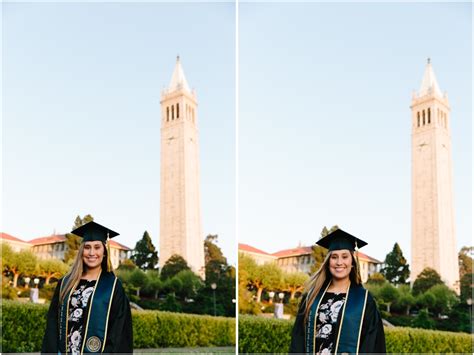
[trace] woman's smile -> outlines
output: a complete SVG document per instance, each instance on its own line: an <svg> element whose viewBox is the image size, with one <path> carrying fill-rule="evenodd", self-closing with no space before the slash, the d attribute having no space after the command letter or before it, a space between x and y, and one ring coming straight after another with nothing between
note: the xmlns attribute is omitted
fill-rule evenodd
<svg viewBox="0 0 474 355"><path fill-rule="evenodd" d="M340 250L332 251L329 262L329 268L331 273L334 278L338 279L342 279L349 278L350 273L352 265L352 258L349 250L342 249L344 250Z"/></svg>
<svg viewBox="0 0 474 355"><path fill-rule="evenodd" d="M85 242L83 254L83 261L88 269L94 269L100 266L104 257L105 249L103 243L99 241L92 241L90 242Z"/></svg>

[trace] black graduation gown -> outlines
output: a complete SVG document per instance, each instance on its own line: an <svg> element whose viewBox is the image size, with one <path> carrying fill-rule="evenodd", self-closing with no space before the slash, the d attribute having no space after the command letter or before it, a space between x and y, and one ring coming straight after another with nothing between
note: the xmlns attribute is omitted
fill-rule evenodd
<svg viewBox="0 0 474 355"><path fill-rule="evenodd" d="M133 353L133 348L132 322L129 301L125 293L120 280L117 280L113 296L109 318L107 335L105 344L104 353ZM58 282L47 316L47 322L46 329L43 341L41 353L51 353L58 354L59 346L59 319L58 314L60 306L59 303L59 295L62 278Z"/></svg>
<svg viewBox="0 0 474 355"><path fill-rule="evenodd" d="M359 348L359 353L386 353L385 339L382 319L376 305L375 301L369 291L367 301L361 333ZM304 309L305 297L303 295L299 308L295 323L293 328L289 353L305 353L305 338ZM338 327L340 326L341 322L342 312L340 312L338 319ZM338 328L334 330L337 335Z"/></svg>

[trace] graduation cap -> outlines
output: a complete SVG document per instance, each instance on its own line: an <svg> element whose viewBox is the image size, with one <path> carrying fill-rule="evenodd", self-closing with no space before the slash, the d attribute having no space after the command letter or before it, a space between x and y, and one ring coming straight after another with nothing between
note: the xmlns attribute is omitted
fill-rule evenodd
<svg viewBox="0 0 474 355"><path fill-rule="evenodd" d="M353 251L358 248L363 247L368 244L364 241L346 232L341 229L337 229L326 236L320 239L315 243L331 251L337 250L346 249Z"/></svg>
<svg viewBox="0 0 474 355"><path fill-rule="evenodd" d="M109 238L113 238L120 234L116 232L93 221L91 221L76 229L71 232L71 233L83 238L82 242L95 241L101 241L105 244Z"/></svg>

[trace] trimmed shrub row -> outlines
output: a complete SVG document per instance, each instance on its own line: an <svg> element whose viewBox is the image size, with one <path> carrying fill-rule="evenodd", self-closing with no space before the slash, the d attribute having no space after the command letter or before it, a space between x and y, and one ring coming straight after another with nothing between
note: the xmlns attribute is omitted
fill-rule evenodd
<svg viewBox="0 0 474 355"><path fill-rule="evenodd" d="M411 328L385 328L385 334L387 351L389 353L473 353L473 336L469 334ZM239 315L239 353L287 353L289 348L294 320L290 321L286 320L268 319L256 316L249 316Z"/></svg>
<svg viewBox="0 0 474 355"><path fill-rule="evenodd" d="M175 347L197 347L230 346L235 345L235 318L230 318L194 315L155 311L132 311L132 316L134 343L135 349ZM3 330L2 339L2 352L36 352L40 351L46 323L47 305L40 305L3 300L2 305L2 317L0 326Z"/></svg>

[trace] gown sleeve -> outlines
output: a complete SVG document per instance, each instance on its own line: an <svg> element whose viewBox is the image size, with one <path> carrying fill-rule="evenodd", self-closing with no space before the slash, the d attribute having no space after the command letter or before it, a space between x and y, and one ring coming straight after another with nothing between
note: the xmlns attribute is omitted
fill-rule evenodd
<svg viewBox="0 0 474 355"><path fill-rule="evenodd" d="M304 295L301 300L295 322L293 328L291 338L291 342L289 350L289 353L305 353L305 333L304 316L305 318L304 311L305 307L304 306L306 297Z"/></svg>
<svg viewBox="0 0 474 355"><path fill-rule="evenodd" d="M107 353L133 353L133 345L132 322L131 311L129 301L125 293L120 280L117 280L117 282L113 297L109 318L108 332L104 352Z"/></svg>
<svg viewBox="0 0 474 355"><path fill-rule="evenodd" d="M381 316L377 308L377 305L369 292L367 302L361 334L359 352L362 353L386 353L386 348L384 330Z"/></svg>
<svg viewBox="0 0 474 355"><path fill-rule="evenodd" d="M46 329L45 334L43 340L41 352L42 354L49 353L58 353L59 332L58 331L59 324L58 323L59 301L59 296L62 279L58 281L47 315Z"/></svg>

